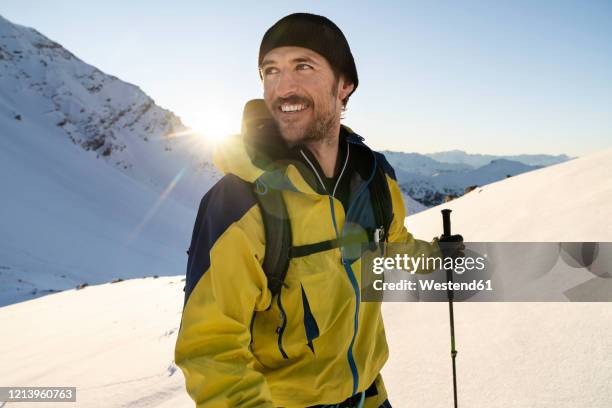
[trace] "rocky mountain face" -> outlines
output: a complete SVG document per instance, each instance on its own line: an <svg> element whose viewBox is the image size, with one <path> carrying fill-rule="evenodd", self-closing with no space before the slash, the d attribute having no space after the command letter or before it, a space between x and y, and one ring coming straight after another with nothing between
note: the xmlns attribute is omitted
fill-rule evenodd
<svg viewBox="0 0 612 408"><path fill-rule="evenodd" d="M61 45L49 39L34 29L14 24L0 16L0 113L11 117L15 120L32 122L38 125L60 128L69 140L130 176L161 188L172 180L186 164L200 173L209 173L215 177L210 160L210 148L201 137L193 134L174 113L155 104L154 100L136 86L105 73L81 60Z"/></svg>
<svg viewBox="0 0 612 408"><path fill-rule="evenodd" d="M460 196L478 187L526 172L571 159L564 155L555 156L547 155L534 155L502 156L471 154L460 151L454 151L432 154L406 153L385 151L384 153L388 160L395 169L399 184L405 196L411 197L426 208L437 205Z"/></svg>

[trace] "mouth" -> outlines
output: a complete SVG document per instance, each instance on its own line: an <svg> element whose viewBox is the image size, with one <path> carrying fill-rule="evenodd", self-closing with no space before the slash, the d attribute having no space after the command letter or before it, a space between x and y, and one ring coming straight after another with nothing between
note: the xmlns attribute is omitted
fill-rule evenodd
<svg viewBox="0 0 612 408"><path fill-rule="evenodd" d="M303 112L311 107L308 103L291 104L287 103L283 103L278 106L278 109L281 113L294 115Z"/></svg>

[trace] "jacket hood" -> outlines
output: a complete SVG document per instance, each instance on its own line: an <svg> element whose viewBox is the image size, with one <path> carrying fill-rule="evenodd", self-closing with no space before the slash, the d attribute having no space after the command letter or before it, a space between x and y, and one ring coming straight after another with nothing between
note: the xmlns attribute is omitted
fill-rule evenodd
<svg viewBox="0 0 612 408"><path fill-rule="evenodd" d="M267 161L255 155L260 153L251 147L242 133L228 138L214 151L213 164L224 174L233 174L245 181L256 184L261 189L271 188L281 190L301 191L306 193L317 194L315 190L309 186L297 169L298 163L292 160L274 161Z"/></svg>
<svg viewBox="0 0 612 408"><path fill-rule="evenodd" d="M281 148L272 154L268 154L267 147L272 146L277 147L285 142L281 140L268 140L269 145L265 146L259 145L252 140L249 134L242 133L225 138L216 148L213 157L213 162L219 171L225 174L233 174L245 181L258 184L259 188L272 188L282 190L288 190L312 194L321 194L312 187L317 185L316 176L303 161L299 154L300 146L290 149ZM346 126L342 125L340 135L345 138L348 143L360 145L368 149L363 142L363 138Z"/></svg>
<svg viewBox="0 0 612 408"><path fill-rule="evenodd" d="M316 191L317 182L316 177L312 170L308 169L301 156L300 150L308 150L300 145L289 148L280 134L276 125L263 100L257 99L248 102L245 106L241 133L227 138L215 149L213 160L214 165L225 174L231 173L249 183L256 183L259 188L270 188L303 192L313 194L321 194ZM345 139L350 143L356 143L366 147L362 142L363 138L357 135L348 127L341 125L340 137Z"/></svg>
<svg viewBox="0 0 612 408"><path fill-rule="evenodd" d="M248 182L255 182L266 170L255 165L252 161L248 153L244 138L242 134L230 136L224 139L215 149L213 157L213 163L219 171L225 174L231 173Z"/></svg>

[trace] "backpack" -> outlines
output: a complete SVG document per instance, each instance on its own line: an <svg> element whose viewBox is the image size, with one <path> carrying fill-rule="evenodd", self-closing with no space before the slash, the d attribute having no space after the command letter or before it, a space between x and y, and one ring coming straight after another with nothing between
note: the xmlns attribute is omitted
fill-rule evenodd
<svg viewBox="0 0 612 408"><path fill-rule="evenodd" d="M267 277L269 288L273 296L278 294L283 286L290 259L328 250L353 242L363 240L363 236L350 235L336 239L298 246L292 244L291 223L281 191L270 188L261 189L257 182L252 185L262 216L265 233L265 253L262 267ZM284 141L280 135L273 119L262 99L254 99L246 103L243 114L242 133L245 138L248 153L254 164L262 168L277 160L282 160L285 152ZM382 162L377 161L374 177L368 185L377 228L371 231L367 231L370 248L374 249L388 239L388 232L393 216L390 192Z"/></svg>
<svg viewBox="0 0 612 408"><path fill-rule="evenodd" d="M281 191L274 189L266 189L264 193L255 186L254 191L262 215L265 234L265 253L262 266L267 278L269 288L273 296L280 293L291 259L333 249L362 239L362 236L349 235L344 237L315 243L296 246L292 245L292 238L291 223ZM390 194L385 174L379 166L377 166L375 175L369 186L377 228L372 231L367 231L371 250L378 246L387 241L389 228L393 217Z"/></svg>

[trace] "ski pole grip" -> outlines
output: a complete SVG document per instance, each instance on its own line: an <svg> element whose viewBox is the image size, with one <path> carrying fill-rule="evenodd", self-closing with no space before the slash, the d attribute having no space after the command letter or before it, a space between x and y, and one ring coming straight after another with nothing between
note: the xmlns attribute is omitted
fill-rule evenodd
<svg viewBox="0 0 612 408"><path fill-rule="evenodd" d="M452 210L450 209L442 209L441 212L442 212L443 220L443 235L447 237L451 235L451 229L450 214Z"/></svg>

